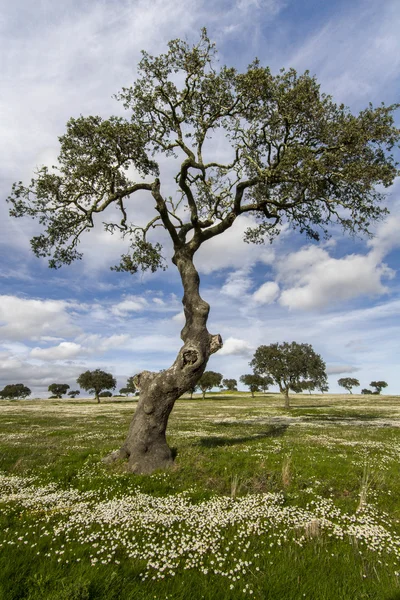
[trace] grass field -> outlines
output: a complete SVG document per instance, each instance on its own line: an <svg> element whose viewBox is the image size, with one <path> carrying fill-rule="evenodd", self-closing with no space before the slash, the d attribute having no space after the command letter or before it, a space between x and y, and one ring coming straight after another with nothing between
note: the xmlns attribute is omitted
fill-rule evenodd
<svg viewBox="0 0 400 600"><path fill-rule="evenodd" d="M59 600L225 599L252 598L274 600L400 600L400 398L387 396L294 395L291 412L285 412L279 394L252 396L240 393L211 395L205 399L179 399L170 419L168 442L178 453L172 470L150 476L134 476L124 473L123 464L105 466L100 459L123 442L136 401L114 399L98 405L92 400L48 400L0 401L0 599Z"/></svg>

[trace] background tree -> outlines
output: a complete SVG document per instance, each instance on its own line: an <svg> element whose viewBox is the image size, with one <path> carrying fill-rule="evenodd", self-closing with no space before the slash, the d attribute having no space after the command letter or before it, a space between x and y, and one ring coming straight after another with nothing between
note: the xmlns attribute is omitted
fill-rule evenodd
<svg viewBox="0 0 400 600"><path fill-rule="evenodd" d="M100 392L99 395L100 398L108 398L113 396L112 392L108 391L102 391L104 392Z"/></svg>
<svg viewBox="0 0 400 600"><path fill-rule="evenodd" d="M3 390L0 391L0 397L7 399L15 399L24 398L28 397L31 393L31 391L28 387L21 383L15 384L9 384L5 386Z"/></svg>
<svg viewBox="0 0 400 600"><path fill-rule="evenodd" d="M282 344L275 343L268 346L264 345L258 347L250 364L253 368L255 373L270 376L275 384L279 386L280 392L284 395L285 401L285 408L290 409L289 392L289 388L297 392L307 388L308 385L313 385L313 389L321 389L327 386L326 366L320 355L317 355L310 344L304 344L283 342Z"/></svg>
<svg viewBox="0 0 400 600"><path fill-rule="evenodd" d="M223 379L222 381L222 385L229 391L237 391L237 380L235 379Z"/></svg>
<svg viewBox="0 0 400 600"><path fill-rule="evenodd" d="M347 378L340 378L338 381L338 385L344 388L352 394L352 388L360 386L360 383L358 379L349 377Z"/></svg>
<svg viewBox="0 0 400 600"><path fill-rule="evenodd" d="M80 391L78 390L72 390L68 392L68 396L72 397L70 398L74 398L79 395L80 395Z"/></svg>
<svg viewBox="0 0 400 600"><path fill-rule="evenodd" d="M126 394L135 394L137 390L136 391L136 386L134 381L134 377L136 376L132 376L127 379L127 383L124 389Z"/></svg>
<svg viewBox="0 0 400 600"><path fill-rule="evenodd" d="M240 376L240 380L245 386L249 387L252 397L254 397L254 393L260 391L265 384L265 378L259 375L255 374L245 374Z"/></svg>
<svg viewBox="0 0 400 600"><path fill-rule="evenodd" d="M375 388L375 390L376 391L372 392L378 395L380 394L382 389L387 387L388 386L387 382L383 381L372 381L370 384L371 386Z"/></svg>
<svg viewBox="0 0 400 600"><path fill-rule="evenodd" d="M194 394L196 390L196 386L194 385L190 387L187 391L190 395L190 399L193 399L193 392Z"/></svg>
<svg viewBox="0 0 400 600"><path fill-rule="evenodd" d="M100 404L100 393L104 390L114 390L116 386L116 381L112 374L106 372L99 369L92 371L87 371L83 373L77 378L77 382L80 387L90 393L94 393L96 401Z"/></svg>
<svg viewBox="0 0 400 600"><path fill-rule="evenodd" d="M366 395L372 395L374 392L373 391L369 389L364 388L361 390L361 394Z"/></svg>
<svg viewBox="0 0 400 600"><path fill-rule="evenodd" d="M255 225L245 233L246 242L272 241L286 224L314 240L327 233L331 223L340 225L344 231L369 235L369 227L388 212L382 205L383 188L391 185L398 172L392 151L400 136L391 116L397 105L369 107L355 115L320 91L317 81L306 72L299 75L292 69L274 75L256 59L243 73L217 63L215 48L203 29L199 42L192 46L180 40L170 41L167 52L156 57L143 52L135 83L117 96L129 113L128 118L89 116L69 119L65 135L61 136L57 170L41 167L29 185L15 183L10 197L12 217L36 217L45 231L31 239L33 252L40 257L48 256L50 266L56 268L82 257L77 248L81 235L93 229L98 219L110 233L119 233L127 243L127 250L114 270L134 273L138 270L165 268L157 225L164 228L173 246L172 261L182 278L185 324L180 336L184 342L173 365L161 373L142 372L135 380L141 396L125 443L109 459L127 458L130 471L149 472L170 465L173 459L165 435L169 415L177 399L201 378L211 354L220 348L223 340L207 331L209 306L199 295L199 277L192 258L202 245L226 232L241 215L253 215ZM145 193L153 199L154 217L143 227L136 226L135 199ZM212 140L217 135L225 139L227 160L218 157ZM170 181L159 178L159 157L169 173L168 162L173 162L174 175ZM129 179L128 168L137 179ZM168 190L179 188L171 197Z"/></svg>
<svg viewBox="0 0 400 600"><path fill-rule="evenodd" d="M63 394L67 394L67 390L71 387L67 384L61 384L53 383L48 386L48 391L51 392L52 396L56 398L61 399Z"/></svg>
<svg viewBox="0 0 400 600"><path fill-rule="evenodd" d="M196 387L201 390L203 395L203 400L205 397L205 393L215 387L221 387L222 374L212 371L205 371L200 378L197 383Z"/></svg>

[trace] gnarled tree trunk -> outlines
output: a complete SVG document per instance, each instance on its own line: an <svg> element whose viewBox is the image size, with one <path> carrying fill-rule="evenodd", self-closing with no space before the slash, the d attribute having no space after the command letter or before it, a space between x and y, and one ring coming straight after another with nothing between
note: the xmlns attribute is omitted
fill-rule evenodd
<svg viewBox="0 0 400 600"><path fill-rule="evenodd" d="M136 473L150 473L158 469L164 469L173 463L173 456L166 440L166 430L169 416L177 399L186 391L194 386L204 371L210 355L222 347L222 338L218 335L210 335L206 326L210 306L199 295L199 276L194 266L192 253L186 247L176 250L173 260L180 273L184 290L183 303L186 322L180 336L184 343L173 365L165 371L156 373L145 371L138 375L135 382L140 391L139 401L129 429L128 435L121 449L106 458L104 462L110 462L119 458L128 458L128 471Z"/></svg>

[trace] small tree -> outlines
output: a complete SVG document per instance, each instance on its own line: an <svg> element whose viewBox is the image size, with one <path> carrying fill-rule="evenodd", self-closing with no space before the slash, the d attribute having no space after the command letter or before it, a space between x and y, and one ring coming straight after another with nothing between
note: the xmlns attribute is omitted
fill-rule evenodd
<svg viewBox="0 0 400 600"><path fill-rule="evenodd" d="M196 390L196 386L192 385L194 386L192 386L187 390L187 393L191 394L190 395L190 399L193 399L193 394Z"/></svg>
<svg viewBox="0 0 400 600"><path fill-rule="evenodd" d="M340 378L338 381L338 385L344 388L352 394L352 388L360 386L360 383L358 379L349 377L347 378Z"/></svg>
<svg viewBox="0 0 400 600"><path fill-rule="evenodd" d="M48 391L51 392L52 396L56 398L61 399L63 394L67 394L67 390L71 387L67 384L61 384L53 383L48 386Z"/></svg>
<svg viewBox="0 0 400 600"><path fill-rule="evenodd" d="M127 383L126 386L120 389L120 393L129 395L130 394L135 394L136 390L136 386L134 380L135 376L132 376L127 379Z"/></svg>
<svg viewBox="0 0 400 600"><path fill-rule="evenodd" d="M285 399L285 408L290 409L289 390L300 391L313 384L313 389L325 389L327 385L326 366L320 355L317 355L310 344L304 344L283 342L282 344L276 343L266 346L265 345L258 347L250 364L253 368L256 374L265 375L270 376L278 386Z"/></svg>
<svg viewBox="0 0 400 600"><path fill-rule="evenodd" d="M205 371L199 380L196 387L200 389L203 395L204 400L206 391L210 390L215 387L221 387L222 374L216 372L210 371Z"/></svg>
<svg viewBox="0 0 400 600"><path fill-rule="evenodd" d="M235 379L223 379L222 381L222 385L229 391L237 391L237 380Z"/></svg>
<svg viewBox="0 0 400 600"><path fill-rule="evenodd" d="M206 368L210 355L222 347L222 337L208 333L209 304L200 297L200 279L195 266L195 254L215 237L226 233L240 217L247 215L253 225L244 233L247 242L273 241L288 225L316 241L335 224L349 234L369 235L370 227L388 212L382 204L384 189L391 185L398 173L393 147L399 143L400 133L392 117L397 105L368 107L355 115L321 91L318 82L307 71L298 75L293 68L275 73L255 59L243 72L217 63L215 47L204 28L196 45L177 39L170 41L166 52L156 57L144 52L132 87L124 87L117 97L130 113L125 117L80 116L69 120L60 144L57 169L41 166L29 184L14 183L9 199L12 217L37 218L43 230L32 238L32 249L38 257L49 257L49 266L56 268L80 258L79 240L100 221L110 234L120 234L127 246L115 270L129 272L165 268L161 242L167 234L171 247L171 260L182 280L185 323L181 333L183 343L173 364L163 372L144 371L140 375L140 399L124 444L108 459L128 458L130 471L146 473L171 465L174 456L166 441L166 427L175 402L184 392L197 383ZM137 227L136 196L147 195L154 210L147 223ZM228 147L222 158L216 150L216 136L223 136ZM157 236L157 225L165 231Z"/></svg>
<svg viewBox="0 0 400 600"><path fill-rule="evenodd" d="M108 398L113 396L112 392L108 391L102 391L104 392L100 392L99 395L100 398Z"/></svg>
<svg viewBox="0 0 400 600"><path fill-rule="evenodd" d="M250 389L252 397L254 397L254 393L260 391L265 385L265 378L259 375L255 374L245 374L240 377L240 381L246 386Z"/></svg>
<svg viewBox="0 0 400 600"><path fill-rule="evenodd" d="M4 387L4 389L0 391L0 397L4 399L14 399L25 398L31 394L31 390L28 387L21 383L15 384L9 384Z"/></svg>
<svg viewBox="0 0 400 600"><path fill-rule="evenodd" d="M366 395L372 395L374 392L373 391L369 389L364 388L361 390L361 394Z"/></svg>
<svg viewBox="0 0 400 600"><path fill-rule="evenodd" d="M94 393L96 401L100 404L100 392L104 390L114 390L116 386L116 381L112 374L106 372L99 369L92 371L87 371L83 373L77 378L77 382L80 387L90 393Z"/></svg>
<svg viewBox="0 0 400 600"><path fill-rule="evenodd" d="M80 395L80 391L78 390L70 390L72 391L68 392L68 396L72 397L70 398L74 398L79 395Z"/></svg>
<svg viewBox="0 0 400 600"><path fill-rule="evenodd" d="M387 382L383 381L372 381L370 384L371 386L375 388L374 394L378 395L380 394L382 389L387 387L388 386Z"/></svg>

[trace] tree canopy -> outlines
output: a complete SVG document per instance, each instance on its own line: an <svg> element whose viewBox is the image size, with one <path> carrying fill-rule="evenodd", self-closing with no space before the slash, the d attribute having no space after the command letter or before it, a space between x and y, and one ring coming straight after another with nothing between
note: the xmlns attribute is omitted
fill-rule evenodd
<svg viewBox="0 0 400 600"><path fill-rule="evenodd" d="M48 386L48 391L52 393L53 397L60 398L62 398L62 395L67 393L67 390L71 387L67 384L61 384L53 383Z"/></svg>
<svg viewBox="0 0 400 600"><path fill-rule="evenodd" d="M289 389L298 392L312 385L314 389L320 389L324 392L327 386L326 366L320 355L315 352L310 344L293 342L284 342L282 343L275 343L268 346L264 345L258 347L250 364L253 368L255 373L270 376L274 383L278 385L281 392L285 398L285 404L286 408L290 408L289 397Z"/></svg>
<svg viewBox="0 0 400 600"><path fill-rule="evenodd" d="M232 378L227 378L229 379L224 379L222 380L222 384L226 389L230 391L234 391L237 390L237 380Z"/></svg>
<svg viewBox="0 0 400 600"><path fill-rule="evenodd" d="M209 357L222 346L222 338L207 331L209 306L200 296L198 275L192 258L203 244L228 230L241 215L251 215L255 224L244 233L246 242L272 241L287 226L315 240L329 233L332 223L351 234L370 234L371 225L385 216L387 209L382 204L385 188L391 185L398 172L392 149L399 143L400 131L394 126L393 112L399 105L368 107L355 115L321 91L317 80L307 71L299 75L293 68L274 74L256 59L242 72L217 62L216 49L203 28L198 42L192 46L179 39L169 42L167 52L155 57L143 51L135 82L117 95L129 116L82 116L68 120L65 134L61 136L58 163L54 168L40 167L29 184L15 182L9 199L11 216L37 218L43 231L31 239L32 251L39 257L47 257L54 269L80 258L79 243L83 235L102 222L107 232L120 235L126 242L126 249L114 270L135 273L138 269L154 271L166 267L161 242L169 236L172 263L177 267L182 281L185 325L181 333L183 344L173 365L163 372L140 374L140 398L125 444L112 458L128 457L130 470L146 473L170 464L174 458L165 437L168 418L177 398L196 384L205 370ZM136 200L147 194L152 200L155 214L144 224Z"/></svg>
<svg viewBox="0 0 400 600"><path fill-rule="evenodd" d="M375 392L378 396L380 394L382 389L387 387L388 386L387 382L383 381L372 381L369 385L375 388Z"/></svg>
<svg viewBox="0 0 400 600"><path fill-rule="evenodd" d="M31 393L31 391L28 387L21 383L15 384L9 384L5 386L3 390L0 391L0 397L7 399L13 399L24 398L28 397Z"/></svg>
<svg viewBox="0 0 400 600"><path fill-rule="evenodd" d="M380 204L384 195L376 186L389 187L397 173L397 165L390 151L399 141L399 130L394 126L392 113L399 105L369 107L355 115L321 91L316 79L307 72L299 75L294 69L282 70L275 75L255 59L243 74L230 67L217 65L215 46L202 29L200 41L191 47L183 40L170 41L167 53L155 57L144 52L138 68L138 77L131 87L123 88L117 97L130 113L130 118L93 116L72 118L68 121L66 133L60 137L60 152L56 168L41 167L28 186L16 182L9 198L12 217L30 216L38 218L46 231L32 239L32 248L37 256L50 256L50 265L55 268L81 257L77 247L82 233L93 228L96 215L103 212L111 205L120 212L119 220L109 220L102 214L106 231L120 233L127 241L128 250L116 269L134 272L139 268L154 270L164 265L161 244L148 240L148 233L160 224L168 231L174 244L195 251L204 242L228 229L240 214L255 213L259 224L247 231L246 240L258 243L279 234L281 225L286 222L317 240L333 220L349 231L369 234L369 226L388 212ZM128 218L132 203L129 199L139 192L149 192L155 200L155 217L144 227L135 226ZM162 194L159 166L154 157L163 155L174 160L179 191L176 199ZM213 159L212 145L206 142L220 130L226 135L228 160ZM138 181L130 180L127 171L133 165ZM186 213L179 209L182 201L187 207Z"/></svg>
<svg viewBox="0 0 400 600"><path fill-rule="evenodd" d="M340 378L338 381L338 385L344 388L350 392L351 394L352 392L352 388L360 386L360 383L358 379L349 377L347 378Z"/></svg>
<svg viewBox="0 0 400 600"><path fill-rule="evenodd" d="M240 377L240 381L246 386L250 389L252 397L254 397L254 392L258 392L261 388L265 392L268 388L273 382L272 378L268 377L264 377L260 375L252 373L254 374L245 374Z"/></svg>
<svg viewBox="0 0 400 600"><path fill-rule="evenodd" d="M196 387L201 390L203 395L203 400L205 397L205 393L215 387L221 387L221 382L223 377L220 373L212 371L205 371L198 381Z"/></svg>
<svg viewBox="0 0 400 600"><path fill-rule="evenodd" d="M77 378L77 382L80 387L90 393L94 393L98 403L100 403L100 393L104 390L114 390L116 386L116 381L112 374L106 372L99 369L91 371L89 370L83 373Z"/></svg>

